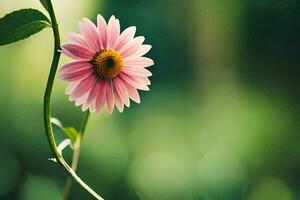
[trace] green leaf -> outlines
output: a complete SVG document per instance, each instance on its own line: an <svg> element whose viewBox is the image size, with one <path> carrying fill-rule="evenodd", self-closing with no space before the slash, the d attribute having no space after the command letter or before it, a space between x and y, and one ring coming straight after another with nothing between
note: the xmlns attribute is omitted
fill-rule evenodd
<svg viewBox="0 0 300 200"><path fill-rule="evenodd" d="M64 130L64 132L69 138L73 144L74 144L76 140L78 135L78 131L73 127L66 127L62 130Z"/></svg>
<svg viewBox="0 0 300 200"><path fill-rule="evenodd" d="M51 26L51 24L49 20L44 14L37 10L33 9L20 9L22 10L15 11L6 15L2 18L0 18L0 46L3 45L15 42L26 38L42 30L43 28Z"/></svg>
<svg viewBox="0 0 300 200"><path fill-rule="evenodd" d="M74 127L64 127L62 123L56 118L52 117L51 119L51 123L55 125L60 128L61 131L71 140L72 144L74 144L76 140L79 133L78 132Z"/></svg>
<svg viewBox="0 0 300 200"><path fill-rule="evenodd" d="M40 0L40 2L47 11L49 12L49 9L48 5L47 0Z"/></svg>

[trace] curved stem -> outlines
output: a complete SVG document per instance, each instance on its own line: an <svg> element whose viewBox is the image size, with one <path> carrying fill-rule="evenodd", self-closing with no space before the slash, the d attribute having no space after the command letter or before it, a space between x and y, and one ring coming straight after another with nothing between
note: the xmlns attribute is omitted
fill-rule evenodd
<svg viewBox="0 0 300 200"><path fill-rule="evenodd" d="M54 80L58 65L61 53L59 52L60 46L60 39L58 27L56 19L51 0L46 1L48 7L48 11L51 19L54 38L54 51L53 58L50 71L48 78L46 89L44 95L44 103L43 107L44 119L44 123L48 141L52 151L56 159L56 162L62 166L66 170L70 177L71 177L76 181L88 192L98 200L104 200L98 194L85 183L83 182L66 162L63 158L59 153L57 149L57 144L56 144L50 119L51 119L51 96Z"/></svg>
<svg viewBox="0 0 300 200"><path fill-rule="evenodd" d="M60 156L58 151L57 150L57 146L54 137L51 122L50 123L51 115L51 96L53 84L57 68L61 53L58 51L60 47L60 38L56 20L51 2L50 0L48 2L50 18L51 18L53 34L54 36L54 51L50 72L48 78L47 84L44 96L44 122L47 135L47 138L50 145L51 149L57 160L60 164L62 164Z"/></svg>
<svg viewBox="0 0 300 200"><path fill-rule="evenodd" d="M81 144L82 140L86 127L90 114L90 113L91 112L87 111L84 117L82 125L78 137L77 135L76 141L74 145L74 148L72 161L71 168L76 172L78 164L80 153ZM63 200L67 200L71 191L73 180L71 177L68 177L64 188L63 195Z"/></svg>

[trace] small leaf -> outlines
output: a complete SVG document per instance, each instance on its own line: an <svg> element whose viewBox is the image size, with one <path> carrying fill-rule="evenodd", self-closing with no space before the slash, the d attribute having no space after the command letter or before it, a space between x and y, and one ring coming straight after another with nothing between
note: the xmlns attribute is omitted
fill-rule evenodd
<svg viewBox="0 0 300 200"><path fill-rule="evenodd" d="M71 141L73 145L76 141L78 134L79 134L77 130L73 127L64 127L62 123L56 118L52 117L51 119L51 123L55 125L60 128L60 129Z"/></svg>
<svg viewBox="0 0 300 200"><path fill-rule="evenodd" d="M6 15L2 18L0 18L0 46L3 45L15 42L26 38L42 30L43 28L51 26L51 24L49 20L44 14L37 10L33 9L20 9L22 10L15 11Z"/></svg>
<svg viewBox="0 0 300 200"><path fill-rule="evenodd" d="M65 134L68 136L72 143L73 144L74 144L78 135L78 131L73 127L66 127L63 129Z"/></svg>
<svg viewBox="0 0 300 200"><path fill-rule="evenodd" d="M40 2L47 11L49 12L49 9L48 5L47 0L40 0Z"/></svg>

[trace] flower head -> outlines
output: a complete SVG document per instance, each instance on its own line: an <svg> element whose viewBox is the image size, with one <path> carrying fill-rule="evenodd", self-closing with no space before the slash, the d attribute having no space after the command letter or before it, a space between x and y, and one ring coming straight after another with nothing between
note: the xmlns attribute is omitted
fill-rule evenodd
<svg viewBox="0 0 300 200"><path fill-rule="evenodd" d="M140 104L140 98L137 90L149 90L150 80L147 78L153 74L145 68L153 65L155 63L151 59L143 56L151 49L151 45L143 44L145 38L141 36L135 38L136 27L132 26L120 33L120 27L119 20L112 16L107 23L100 13L97 17L97 26L88 19L84 18L79 24L81 34L69 33L69 38L73 43L62 45L62 53L75 60L63 65L60 70L61 74L60 79L70 83L66 90L66 94L68 94L71 101L75 101L76 106L82 105L83 112L88 109L92 112L99 112L106 107L110 113L114 110L114 104L121 113L125 106L130 107L130 99Z"/></svg>

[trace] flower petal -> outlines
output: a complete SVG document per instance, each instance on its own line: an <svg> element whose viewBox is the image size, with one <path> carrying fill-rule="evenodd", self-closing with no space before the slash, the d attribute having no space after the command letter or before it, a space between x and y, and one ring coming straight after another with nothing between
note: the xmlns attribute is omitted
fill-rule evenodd
<svg viewBox="0 0 300 200"><path fill-rule="evenodd" d="M133 39L136 31L136 27L135 26L131 26L124 30L121 34L117 39L115 43L114 48L117 52L118 51L122 48L123 48L125 44L126 44L131 40Z"/></svg>
<svg viewBox="0 0 300 200"><path fill-rule="evenodd" d="M114 85L112 86L114 86L113 89L114 98L115 104L117 108L119 111L119 112L123 112L124 108L124 104L123 104L121 91Z"/></svg>
<svg viewBox="0 0 300 200"><path fill-rule="evenodd" d="M66 87L65 94L67 94L68 95L72 93L75 89L79 83L80 82L71 82L67 88Z"/></svg>
<svg viewBox="0 0 300 200"><path fill-rule="evenodd" d="M61 50L62 48L62 53L63 53L67 56L74 59L81 60L91 60L93 57L93 55L91 51L85 47L82 46L77 44L64 44L66 45L62 45Z"/></svg>
<svg viewBox="0 0 300 200"><path fill-rule="evenodd" d="M137 103L140 103L140 97L138 93L137 89L129 84L127 84L127 83L123 85L126 87L126 91L127 91L130 98Z"/></svg>
<svg viewBox="0 0 300 200"><path fill-rule="evenodd" d="M90 19L84 18L82 23L79 23L79 25L80 31L85 39L85 40L90 48L93 49L94 53L98 52L101 48L101 45L97 28L94 23L89 20Z"/></svg>
<svg viewBox="0 0 300 200"><path fill-rule="evenodd" d="M96 101L97 96L99 92L101 85L100 86L99 81L95 81L94 85L93 85L91 90L89 92L87 100L84 102L83 107L85 108L89 108L94 101Z"/></svg>
<svg viewBox="0 0 300 200"><path fill-rule="evenodd" d="M100 40L101 44L101 48L104 49L107 47L107 24L105 20L102 15L98 14L97 17L97 26Z"/></svg>
<svg viewBox="0 0 300 200"><path fill-rule="evenodd" d="M122 73L123 72L128 75L138 77L148 77L152 75L152 73L148 70L144 68L130 67L126 67L126 66L122 69Z"/></svg>
<svg viewBox="0 0 300 200"><path fill-rule="evenodd" d="M117 91L120 96L123 103L124 104L128 107L130 106L130 102L128 92L126 90L125 84L123 80L119 77L117 77L113 79L113 84Z"/></svg>
<svg viewBox="0 0 300 200"><path fill-rule="evenodd" d="M96 106L96 112L98 113L105 107L106 99L106 93L107 87L105 87L105 83L103 83L108 81L105 80L99 80L99 83L100 87L99 92L97 96L96 103L95 102Z"/></svg>
<svg viewBox="0 0 300 200"><path fill-rule="evenodd" d="M72 99L71 98L70 96L69 99L70 101L74 101L75 100L75 106L77 106L77 107L82 105L86 100L88 96L87 92L86 94L85 94L82 96L76 99ZM82 111L86 111L86 107L85 110L82 106Z"/></svg>
<svg viewBox="0 0 300 200"><path fill-rule="evenodd" d="M131 58L136 57L140 57L144 55L149 52L152 47L151 45L141 45L137 51L129 56L127 56Z"/></svg>
<svg viewBox="0 0 300 200"><path fill-rule="evenodd" d="M90 104L89 109L89 111L92 113L96 112L96 102L94 101Z"/></svg>
<svg viewBox="0 0 300 200"><path fill-rule="evenodd" d="M130 67L149 67L153 65L154 65L154 61L152 59L145 57L139 57L135 58L125 58L124 60L125 64L123 65Z"/></svg>
<svg viewBox="0 0 300 200"><path fill-rule="evenodd" d="M134 78L139 80L139 82L143 82L142 83L147 85L151 85L151 83L149 79L147 78L149 77L134 77Z"/></svg>
<svg viewBox="0 0 300 200"><path fill-rule="evenodd" d="M119 20L114 17L116 16L111 16L111 18L109 19L107 31L107 48L109 49L113 48L116 41L120 34L120 25Z"/></svg>
<svg viewBox="0 0 300 200"><path fill-rule="evenodd" d="M87 69L92 69L92 65L89 63L85 61L72 61L68 63L67 63L60 68L59 71L64 74L67 73L72 73L80 71Z"/></svg>
<svg viewBox="0 0 300 200"><path fill-rule="evenodd" d="M79 81L83 79L84 79L89 76L93 73L93 69L84 69L86 70L78 71L73 73L63 74L59 77L60 80L67 81Z"/></svg>
<svg viewBox="0 0 300 200"><path fill-rule="evenodd" d="M120 75L119 76L127 83L136 88L141 90L148 91L149 89L149 87L147 85L148 81L147 83L145 80L138 78L130 76L124 73L120 73Z"/></svg>
<svg viewBox="0 0 300 200"><path fill-rule="evenodd" d="M110 113L112 113L114 108L114 101L113 88L111 84L111 82L106 81L106 86L107 88L106 92L107 91L106 95L106 99L107 111Z"/></svg>
<svg viewBox="0 0 300 200"><path fill-rule="evenodd" d="M87 46L87 42L85 40L82 35L76 33L70 32L68 34L69 39L74 42L80 45L85 47Z"/></svg>
<svg viewBox="0 0 300 200"><path fill-rule="evenodd" d="M82 96L87 93L87 92L91 90L92 87L96 81L96 80L95 76L91 75L90 76L81 81L75 89L70 95L71 100L72 99L76 99Z"/></svg>
<svg viewBox="0 0 300 200"><path fill-rule="evenodd" d="M130 41L125 45L124 46L119 52L122 56L123 57L125 58L130 56L136 52L140 47L143 42L144 42L145 38L143 36L139 36L135 38Z"/></svg>

